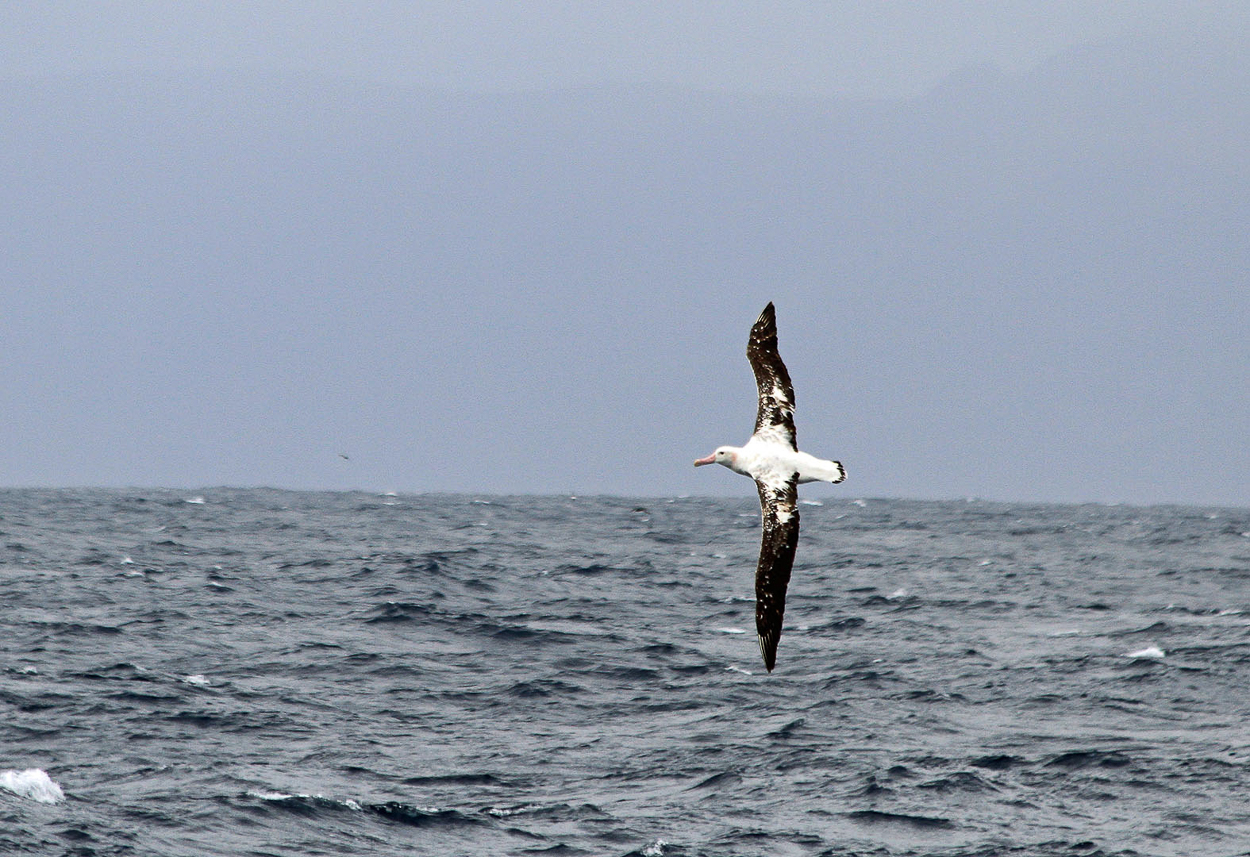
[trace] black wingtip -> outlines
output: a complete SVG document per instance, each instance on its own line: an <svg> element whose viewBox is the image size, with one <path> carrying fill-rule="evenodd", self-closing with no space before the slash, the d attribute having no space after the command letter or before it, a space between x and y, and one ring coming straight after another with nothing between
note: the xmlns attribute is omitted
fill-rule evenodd
<svg viewBox="0 0 1250 857"><path fill-rule="evenodd" d="M759 636L759 642L761 654L768 672L772 672L776 663L776 657L777 641L773 640L766 640L764 636Z"/></svg>
<svg viewBox="0 0 1250 857"><path fill-rule="evenodd" d="M769 302L752 326L751 335L752 342L762 342L776 336L776 317L773 303Z"/></svg>

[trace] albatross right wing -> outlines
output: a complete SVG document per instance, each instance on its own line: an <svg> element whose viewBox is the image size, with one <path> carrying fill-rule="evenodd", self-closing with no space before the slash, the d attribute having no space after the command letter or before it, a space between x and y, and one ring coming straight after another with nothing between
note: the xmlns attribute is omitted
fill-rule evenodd
<svg viewBox="0 0 1250 857"><path fill-rule="evenodd" d="M757 478L756 482L760 498L762 519L760 552L756 575L756 622L760 648L767 669L770 673L775 665L777 648L782 628L786 595L799 535L799 514L797 508L797 487L798 473L793 473L784 482L779 479Z"/></svg>

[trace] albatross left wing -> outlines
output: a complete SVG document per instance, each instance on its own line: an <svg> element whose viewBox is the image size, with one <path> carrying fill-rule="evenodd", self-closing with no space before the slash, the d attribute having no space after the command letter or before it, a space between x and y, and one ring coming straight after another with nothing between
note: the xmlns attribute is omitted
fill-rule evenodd
<svg viewBox="0 0 1250 857"><path fill-rule="evenodd" d="M760 648L768 671L773 671L783 621L786 594L796 550L799 532L799 514L797 508L797 487L798 473L793 473L784 482L780 479L756 478L760 498L762 519L760 552L756 575L756 622Z"/></svg>
<svg viewBox="0 0 1250 857"><path fill-rule="evenodd" d="M758 394L758 408L754 434L768 441L781 444L792 450L797 450L794 420L795 395L787 369L778 352L777 329L774 306L770 301L751 329L747 350L747 356L756 379Z"/></svg>

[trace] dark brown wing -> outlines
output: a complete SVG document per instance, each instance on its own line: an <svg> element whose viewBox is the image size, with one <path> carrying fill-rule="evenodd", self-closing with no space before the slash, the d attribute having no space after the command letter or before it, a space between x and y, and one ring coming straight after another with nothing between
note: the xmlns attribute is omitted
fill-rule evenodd
<svg viewBox="0 0 1250 857"><path fill-rule="evenodd" d="M760 649L769 672L773 671L784 615L786 591L789 582L799 534L799 516L797 508L797 472L784 484L770 484L756 479L760 497L762 522L761 546L756 575L756 620Z"/></svg>
<svg viewBox="0 0 1250 857"><path fill-rule="evenodd" d="M754 434L788 445L792 449L797 449L794 419L795 397L790 377L778 351L777 329L774 306L770 301L751 329L747 350L747 355L756 380L759 399Z"/></svg>

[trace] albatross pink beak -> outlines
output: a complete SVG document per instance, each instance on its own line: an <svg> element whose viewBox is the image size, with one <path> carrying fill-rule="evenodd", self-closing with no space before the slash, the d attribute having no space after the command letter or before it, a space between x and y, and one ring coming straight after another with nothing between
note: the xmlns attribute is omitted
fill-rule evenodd
<svg viewBox="0 0 1250 857"><path fill-rule="evenodd" d="M708 456L694 461L694 466L698 466L707 465L715 463L715 453L713 453Z"/></svg>

